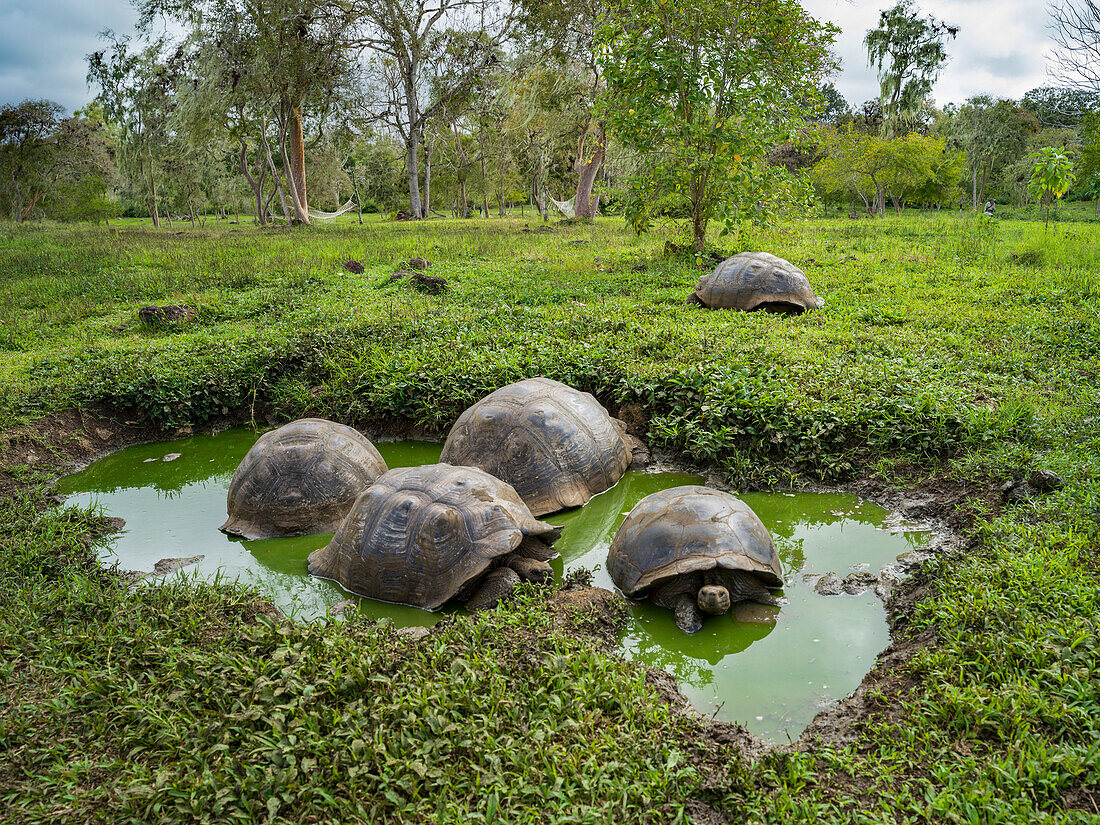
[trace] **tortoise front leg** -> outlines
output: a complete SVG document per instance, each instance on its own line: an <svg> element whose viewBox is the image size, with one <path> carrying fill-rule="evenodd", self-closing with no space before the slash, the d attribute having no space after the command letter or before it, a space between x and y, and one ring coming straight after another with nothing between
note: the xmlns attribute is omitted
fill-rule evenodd
<svg viewBox="0 0 1100 825"><path fill-rule="evenodd" d="M550 582L553 577L553 571L551 567L546 561L518 556L513 554L506 559L504 564L516 572L521 579L537 583Z"/></svg>
<svg viewBox="0 0 1100 825"><path fill-rule="evenodd" d="M477 588L465 603L467 609L473 611L487 610L492 608L511 594L520 581L519 575L509 567L498 567L486 574Z"/></svg>
<svg viewBox="0 0 1100 825"><path fill-rule="evenodd" d="M748 572L740 571L726 571L726 584L730 593L731 601L751 601L761 604L773 606L781 606L785 603L773 594L760 580Z"/></svg>
<svg viewBox="0 0 1100 825"><path fill-rule="evenodd" d="M696 603L695 598L685 593L677 599L674 611L676 624L685 634L692 634L701 630L703 616Z"/></svg>

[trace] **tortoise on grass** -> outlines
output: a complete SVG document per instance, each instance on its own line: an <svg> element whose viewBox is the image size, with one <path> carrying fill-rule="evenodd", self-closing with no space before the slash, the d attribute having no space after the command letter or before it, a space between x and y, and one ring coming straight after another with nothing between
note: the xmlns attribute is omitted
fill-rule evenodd
<svg viewBox="0 0 1100 825"><path fill-rule="evenodd" d="M593 496L615 485L631 463L631 450L619 426L593 396L542 376L510 384L488 395L463 412L451 429L441 455L441 461L457 465L476 466L512 485L536 517L585 503Z"/></svg>
<svg viewBox="0 0 1100 825"><path fill-rule="evenodd" d="M440 464L390 470L361 494L329 544L308 556L309 573L338 582L347 590L369 598L435 610L451 600L463 601L469 609L489 608L508 595L521 580L548 581L553 575L548 560L558 555L549 545L558 539L561 529L536 520L512 486L476 468Z"/></svg>
<svg viewBox="0 0 1100 825"><path fill-rule="evenodd" d="M753 511L736 496L703 486L682 486L645 496L630 512L615 535L607 557L607 569L615 583L629 598L648 598L656 604L674 611L678 627L689 634L701 629L703 614L717 615L726 612L735 601L753 601L774 606L782 603L767 590L783 586L782 569L771 535Z"/></svg>
<svg viewBox="0 0 1100 825"><path fill-rule="evenodd" d="M795 314L819 308L821 302L814 293L805 274L791 263L769 253L761 252L754 253L744 252L722 261L713 271L702 276L686 303L699 305L714 309L763 310L776 313Z"/></svg>
<svg viewBox="0 0 1100 825"><path fill-rule="evenodd" d="M263 434L252 447L234 473L227 496L228 519L219 529L249 539L301 535L334 531L361 492L388 470L384 461L372 442L352 428L323 419L303 418Z"/></svg>

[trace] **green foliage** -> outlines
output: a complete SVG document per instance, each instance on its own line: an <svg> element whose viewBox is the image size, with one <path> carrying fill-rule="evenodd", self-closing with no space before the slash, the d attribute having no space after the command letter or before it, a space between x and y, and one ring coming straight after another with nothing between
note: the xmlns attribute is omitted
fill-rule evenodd
<svg viewBox="0 0 1100 825"><path fill-rule="evenodd" d="M826 128L818 131L819 145L825 156L811 171L810 177L820 192L830 199L859 198L868 213L881 206L883 216L887 198L892 200L897 211L904 203L939 204L956 200L962 175L963 154L947 148L946 140L913 133L901 137L888 139L858 131L849 125L841 129Z"/></svg>
<svg viewBox="0 0 1100 825"><path fill-rule="evenodd" d="M0 500L0 818L15 822L160 821L679 822L689 817L770 822L1092 821L1100 735L1097 549L1100 541L1100 420L1096 393L1098 248L1096 224L1076 223L1046 238L1029 222L944 212L875 222L825 221L753 231L752 241L802 266L827 305L802 317L716 312L682 306L699 273L693 261L661 255L662 234L632 238L609 219L535 234L516 221L391 224L375 219L292 232L241 228L158 234L126 220L113 236L91 226L5 227L0 252L0 331L3 423L92 401L130 404L159 421L196 422L221 411L281 420L312 412L351 422L406 417L443 431L470 401L510 380L543 373L594 391L608 404L638 402L650 420L649 439L758 483L877 471L880 483L974 493L949 511L964 523L960 553L944 552L915 580L922 600L895 629L898 651L913 650L892 681L876 683L845 744L778 750L752 763L689 720L673 715L635 668L561 632L538 590L525 590L516 609L452 618L417 645L361 619L300 626L271 616L255 595L227 582L137 586L101 567L90 541L103 524L97 513L53 506L47 489L15 490ZM994 495L999 480L1037 467L1066 477L1064 490L1006 506ZM387 279L398 263L426 251L451 286L445 299ZM150 303L194 306L192 323L153 331L135 324L137 308ZM34 484L42 471L27 464L4 468L6 483ZM365 262L361 276L340 268L349 257Z"/></svg>
<svg viewBox="0 0 1100 825"><path fill-rule="evenodd" d="M1033 161L1028 189L1032 198L1047 205L1048 224L1050 205L1064 196L1072 186L1076 178L1072 161L1066 156L1065 152L1051 147L1045 147L1037 152L1030 154L1029 158Z"/></svg>
<svg viewBox="0 0 1100 825"><path fill-rule="evenodd" d="M597 33L601 65L609 86L601 107L616 136L645 157L632 179L623 212L634 231L646 231L657 208L674 212L679 204L690 217L696 252L702 252L708 221L719 217L728 228L744 218L760 219L777 211L775 200L792 201L792 185L781 183L786 171L763 161L766 151L786 138L794 124L793 101L812 96L829 60L827 49L835 31L809 17L797 4L781 0L722 2L715 0L686 4L649 1L619 4Z"/></svg>
<svg viewBox="0 0 1100 825"><path fill-rule="evenodd" d="M964 149L971 178L972 205L977 210L986 202L988 191L1008 167L1024 155L1029 140L1039 129L1039 123L1030 112L1013 101L1004 99L996 100L987 96L975 96L960 108L949 115L943 131Z"/></svg>
<svg viewBox="0 0 1100 825"><path fill-rule="evenodd" d="M231 583L172 583L134 588L121 576L102 569L82 539L99 526L94 514L72 509L39 510L40 490L27 495L0 501L0 537L6 549L0 567L5 609L0 625L0 753L5 754L0 797L19 823L77 822L104 816L115 821L300 821L311 816L328 822L398 820L423 822L528 821L550 817L597 823L633 821L659 799L673 818L701 781L682 743L682 726L647 686L640 672L555 629L541 590L527 588L515 608L445 621L424 643L408 644L389 625L356 618L340 623L303 625L272 617L256 595Z"/></svg>
<svg viewBox="0 0 1100 825"><path fill-rule="evenodd" d="M899 0L894 6L881 12L878 28L867 32L864 41L870 65L878 69L887 138L901 134L923 106L947 58L945 41L956 36L958 29L931 17L922 20L912 0Z"/></svg>
<svg viewBox="0 0 1100 825"><path fill-rule="evenodd" d="M1097 217L1100 217L1100 111L1090 113L1083 119L1082 128L1081 162L1077 179L1077 186L1082 197L1097 201Z"/></svg>

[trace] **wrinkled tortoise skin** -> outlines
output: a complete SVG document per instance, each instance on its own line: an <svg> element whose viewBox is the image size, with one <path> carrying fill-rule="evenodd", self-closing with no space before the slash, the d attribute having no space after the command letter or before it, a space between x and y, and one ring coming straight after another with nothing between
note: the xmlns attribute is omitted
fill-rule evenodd
<svg viewBox="0 0 1100 825"><path fill-rule="evenodd" d="M334 531L353 504L357 496L387 470L384 460L371 442L353 428L322 419L304 418L263 434L252 447L234 473L227 497L228 520L220 527L223 531L249 539L301 535Z"/></svg>
<svg viewBox="0 0 1100 825"><path fill-rule="evenodd" d="M593 396L541 376L505 386L475 403L458 418L446 441L440 461L478 467L512 485L536 517L586 503L591 497L614 486L631 463L631 450L615 422Z"/></svg>
<svg viewBox="0 0 1100 825"><path fill-rule="evenodd" d="M767 587L782 587L782 568L772 537L758 517L743 501L728 493L701 486L682 486L651 494L637 504L622 523L609 548L606 567L614 582L627 597L638 598L678 576L715 569L738 570L753 574Z"/></svg>
<svg viewBox="0 0 1100 825"><path fill-rule="evenodd" d="M785 260L766 252L745 252L731 257L722 262L711 272L702 276L688 301L713 309L737 309L746 311L763 310L780 313L795 314L818 308L819 302L802 270Z"/></svg>
<svg viewBox="0 0 1100 825"><path fill-rule="evenodd" d="M497 566L529 536L551 544L560 534L560 529L537 520L510 485L476 468L440 464L391 470L360 495L330 543L308 556L309 573L339 582L346 590L369 598L435 610L456 596L484 573Z"/></svg>

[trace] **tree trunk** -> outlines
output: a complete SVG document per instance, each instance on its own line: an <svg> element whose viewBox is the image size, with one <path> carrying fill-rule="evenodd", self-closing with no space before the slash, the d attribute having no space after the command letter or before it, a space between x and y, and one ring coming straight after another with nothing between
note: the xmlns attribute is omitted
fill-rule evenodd
<svg viewBox="0 0 1100 825"><path fill-rule="evenodd" d="M972 194L973 206L974 212L978 210L977 178L977 167L975 166L973 170L972 181Z"/></svg>
<svg viewBox="0 0 1100 825"><path fill-rule="evenodd" d="M418 155L419 145L419 137L418 128L410 128L410 133L406 143L406 153L407 175L410 194L410 214L419 220L423 215L419 184Z"/></svg>
<svg viewBox="0 0 1100 825"><path fill-rule="evenodd" d="M460 193L461 198L459 211L460 217L464 219L468 217L467 186L467 156L460 137L456 120L452 124L452 128L455 138L456 151L459 161L459 168L462 172L456 172L459 179Z"/></svg>
<svg viewBox="0 0 1100 825"><path fill-rule="evenodd" d="M983 170L978 200L979 204L984 205L986 198L986 190L992 166Z"/></svg>
<svg viewBox="0 0 1100 825"><path fill-rule="evenodd" d="M423 218L428 219L430 212L430 191L432 167L432 161L434 149L434 135L429 137L426 147L425 172L425 180L423 206Z"/></svg>
<svg viewBox="0 0 1100 825"><path fill-rule="evenodd" d="M872 173L871 178L872 183L875 185L874 208L874 214L878 217L884 218L886 211L886 193L885 186L877 181Z"/></svg>
<svg viewBox="0 0 1100 825"><path fill-rule="evenodd" d="M489 217L488 210L488 201L486 185L487 185L487 172L485 147L483 135L479 132L478 140L480 148L481 185L482 199L482 218L486 219Z"/></svg>
<svg viewBox="0 0 1100 825"><path fill-rule="evenodd" d="M275 166L269 143L265 134L261 131L261 139L264 147L269 169L274 179L275 187L265 206L265 213L273 196L278 193L283 213L288 225L292 223L291 213L286 200L286 195L282 185L281 179Z"/></svg>
<svg viewBox="0 0 1100 825"><path fill-rule="evenodd" d="M284 118L279 126L278 145L279 155L283 156L283 167L286 172L286 187L290 192L290 203L294 208L294 218L289 222L296 223L309 223L309 214L306 210L306 202L301 197L301 193L295 170L295 166L300 160L301 168L305 169L305 143L299 147L304 154L299 158L291 158L296 149L295 123L300 124L293 116L293 109L286 105L284 109ZM287 149L287 141L292 145ZM297 136L301 136L300 131Z"/></svg>
<svg viewBox="0 0 1100 825"><path fill-rule="evenodd" d="M357 204L358 220L359 225L363 225L361 197L360 196L357 184L357 168L353 160L351 172L351 179L353 187L353 193Z"/></svg>
<svg viewBox="0 0 1100 825"><path fill-rule="evenodd" d="M596 206L592 199L592 192L595 180L604 160L606 148L606 124L601 121L596 138L596 149L588 160L584 158L587 136L587 131L581 136L578 146L577 158L574 167L579 176L575 199L575 214L577 218L591 219L595 217Z"/></svg>
<svg viewBox="0 0 1100 825"><path fill-rule="evenodd" d="M155 228L160 228L160 221L157 206L157 197L155 181L151 166L151 156L150 161L148 178L151 190L151 199L149 203L149 213ZM139 162L139 173L141 177L145 178L146 174L146 162L142 159L140 149L138 154Z"/></svg>
<svg viewBox="0 0 1100 825"><path fill-rule="evenodd" d="M299 106L290 106L289 136L290 146L290 161L287 181L293 185L295 196L294 200L296 221L303 223L309 223L305 159L304 133L301 110Z"/></svg>
<svg viewBox="0 0 1100 825"><path fill-rule="evenodd" d="M705 250L706 231L708 222L707 218L697 215L693 215L692 219L693 231L693 248L697 255L702 255Z"/></svg>
<svg viewBox="0 0 1100 825"><path fill-rule="evenodd" d="M256 212L259 225L266 226L266 219L263 198L263 182L265 174L265 169L261 161L256 179L251 175L247 161L247 142L243 139L239 139L241 147L239 158L239 165L242 172L254 194L256 202ZM238 224L239 222L239 209L238 211Z"/></svg>
<svg viewBox="0 0 1100 825"><path fill-rule="evenodd" d="M707 222L705 198L707 183L707 178L705 173L694 172L691 177L690 188L691 212L693 236L693 248L696 254L701 256L705 250L705 245Z"/></svg>
<svg viewBox="0 0 1100 825"><path fill-rule="evenodd" d="M502 151L500 162L498 184L498 215L501 219L505 217L504 192L504 181L506 157Z"/></svg>
<svg viewBox="0 0 1100 825"><path fill-rule="evenodd" d="M155 178L150 174L151 195L150 210L150 215L155 228L160 228L160 219L158 207L158 199ZM169 225L171 223L169 215Z"/></svg>
<svg viewBox="0 0 1100 825"><path fill-rule="evenodd" d="M34 196L28 204L22 211L19 218L19 222L22 223L27 217L42 196L43 192L39 190Z"/></svg>

